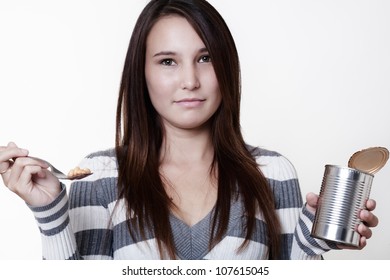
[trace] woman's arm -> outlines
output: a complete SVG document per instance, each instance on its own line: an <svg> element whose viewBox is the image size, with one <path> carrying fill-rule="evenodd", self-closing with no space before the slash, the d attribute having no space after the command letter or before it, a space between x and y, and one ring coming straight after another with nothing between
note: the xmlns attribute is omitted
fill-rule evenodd
<svg viewBox="0 0 390 280"><path fill-rule="evenodd" d="M74 181L70 186L68 195L66 191L65 185L62 184L62 190L59 196L49 205L42 207L30 207L35 215L37 221L41 232L43 257L45 259L112 259L112 229L110 226L110 213L106 198L107 196L102 189L102 177L105 172L105 166L98 160L91 158L85 158L79 166L90 168L94 174L82 180Z"/></svg>

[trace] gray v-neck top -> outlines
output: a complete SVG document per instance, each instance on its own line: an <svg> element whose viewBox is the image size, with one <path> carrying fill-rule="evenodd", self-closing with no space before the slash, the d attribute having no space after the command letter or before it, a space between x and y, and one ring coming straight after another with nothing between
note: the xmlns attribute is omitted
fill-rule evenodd
<svg viewBox="0 0 390 280"><path fill-rule="evenodd" d="M88 168L93 171L93 175L72 183L69 189L69 195L65 186L59 196L51 204L41 207L30 207L36 218L42 237L43 259L160 259L160 254L152 231L147 231L145 238L136 232L133 240L128 231L123 201L117 199L117 164L114 149L98 152L87 156L80 165L81 168ZM267 180L275 198L275 210L282 226L281 238L282 242L281 259L320 259L322 254L332 248L336 248L334 244L312 238L310 232L314 216L304 207L298 181L294 167L286 158L275 152L248 146ZM241 198L232 201L227 232L220 242L210 249L209 244L213 210L194 226L190 227L172 214L170 218L178 259L268 259L268 247L266 235L266 226L261 213L257 213L255 230L246 247L242 250L238 251L244 240L244 232L245 218Z"/></svg>

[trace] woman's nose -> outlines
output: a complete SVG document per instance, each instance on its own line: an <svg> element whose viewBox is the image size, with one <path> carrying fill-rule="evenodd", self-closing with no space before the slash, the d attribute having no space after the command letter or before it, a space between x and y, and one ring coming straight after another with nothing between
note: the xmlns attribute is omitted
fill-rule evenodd
<svg viewBox="0 0 390 280"><path fill-rule="evenodd" d="M182 89L191 90L192 90L196 89L200 87L200 83L197 70L195 65L187 65L182 68L182 78L181 85Z"/></svg>

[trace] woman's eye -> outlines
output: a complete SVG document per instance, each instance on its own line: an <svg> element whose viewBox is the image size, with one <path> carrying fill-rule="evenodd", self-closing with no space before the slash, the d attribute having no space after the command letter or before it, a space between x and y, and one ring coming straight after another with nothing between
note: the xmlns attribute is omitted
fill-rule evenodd
<svg viewBox="0 0 390 280"><path fill-rule="evenodd" d="M211 57L208 55L204 55L200 57L199 61L202 62L211 62Z"/></svg>
<svg viewBox="0 0 390 280"><path fill-rule="evenodd" d="M171 59L162 59L160 63L165 66L172 66L174 63L175 62Z"/></svg>

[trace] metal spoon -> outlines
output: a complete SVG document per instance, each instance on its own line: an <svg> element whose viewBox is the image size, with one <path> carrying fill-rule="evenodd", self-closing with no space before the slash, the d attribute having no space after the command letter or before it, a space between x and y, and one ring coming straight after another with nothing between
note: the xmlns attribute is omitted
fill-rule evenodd
<svg viewBox="0 0 390 280"><path fill-rule="evenodd" d="M69 176L64 173L58 169L53 166L52 164L47 161L40 158L30 156L30 158L36 159L36 160L44 162L49 166L49 169L54 176L61 180L73 180L80 179L84 178L93 174L92 172L86 173L76 174L72 176Z"/></svg>

